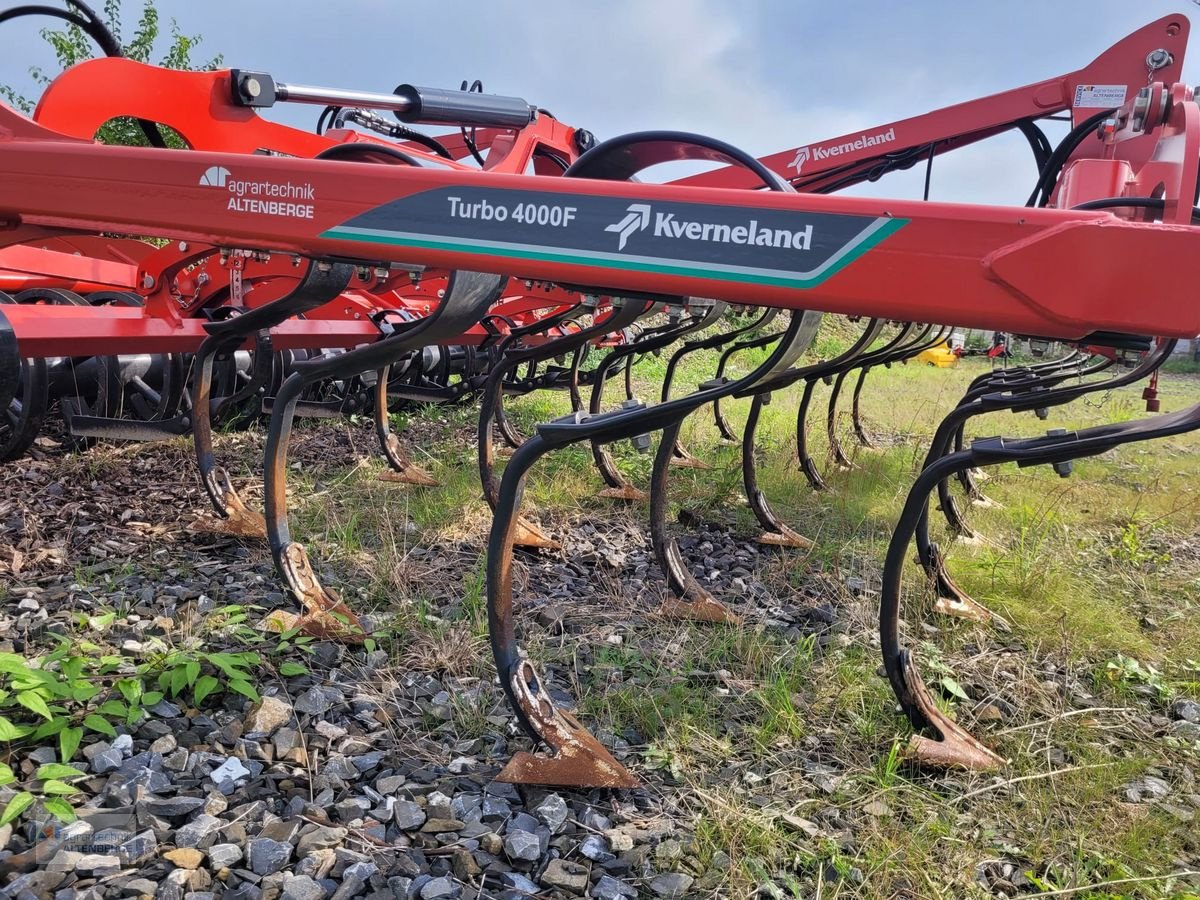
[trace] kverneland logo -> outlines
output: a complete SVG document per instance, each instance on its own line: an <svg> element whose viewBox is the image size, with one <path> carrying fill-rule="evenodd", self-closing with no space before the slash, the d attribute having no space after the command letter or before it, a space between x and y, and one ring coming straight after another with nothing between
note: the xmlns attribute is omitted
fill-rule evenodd
<svg viewBox="0 0 1200 900"><path fill-rule="evenodd" d="M657 212L648 204L634 203L627 206L627 213L620 221L605 227L605 231L618 233L618 249L623 250L631 236L649 228L654 237L691 241L704 241L717 243L803 250L810 250L813 234L813 224L808 224L799 230L761 226L756 218L733 223L704 222L678 218L677 213Z"/></svg>
<svg viewBox="0 0 1200 900"><path fill-rule="evenodd" d="M856 138L839 144L806 146L798 149L794 158L789 166L799 173L809 160L820 161L854 152L863 149L896 141L894 128L890 128L885 131L872 134L861 134Z"/></svg>

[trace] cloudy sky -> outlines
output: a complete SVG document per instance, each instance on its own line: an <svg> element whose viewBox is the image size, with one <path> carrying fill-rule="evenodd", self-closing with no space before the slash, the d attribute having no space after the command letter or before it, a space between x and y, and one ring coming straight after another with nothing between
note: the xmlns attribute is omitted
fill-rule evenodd
<svg viewBox="0 0 1200 900"><path fill-rule="evenodd" d="M761 156L1029 83L1082 67L1120 37L1159 17L1180 12L1200 21L1196 0L1013 0L991 3L932 0L885 4L872 0L766 0L736 3L713 0L572 0L556 3L401 2L381 0L157 0L164 18L174 18L185 33L204 36L195 58L203 61L219 51L228 65L267 70L280 80L387 92L400 82L456 88L463 78L481 79L489 92L518 95L603 138L638 129L671 128L710 134ZM1022 137L1002 137L935 163L932 197L944 200L1022 204L1033 183L1033 162ZM35 95L27 70L33 64L53 67L53 56L37 37L40 22L22 20L4 24L0 81ZM923 173L913 170L862 190L876 194L919 197ZM319 109L293 106L270 116L310 128ZM1193 45L1185 80L1200 83L1200 48ZM131 32L142 0L125 0L126 36Z"/></svg>

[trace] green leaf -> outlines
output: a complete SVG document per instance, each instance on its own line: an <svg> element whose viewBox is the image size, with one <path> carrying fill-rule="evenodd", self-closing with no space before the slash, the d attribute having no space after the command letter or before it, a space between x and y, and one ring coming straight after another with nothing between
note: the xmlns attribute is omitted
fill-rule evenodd
<svg viewBox="0 0 1200 900"><path fill-rule="evenodd" d="M15 725L6 717L0 715L0 741L10 742L16 740L29 734L32 729L25 726L19 726Z"/></svg>
<svg viewBox="0 0 1200 900"><path fill-rule="evenodd" d="M101 689L97 686L87 682L76 684L71 690L70 699L80 703L85 703L97 695Z"/></svg>
<svg viewBox="0 0 1200 900"><path fill-rule="evenodd" d="M0 763L0 786L6 785L16 781L16 777L11 768L11 767L6 764Z"/></svg>
<svg viewBox="0 0 1200 900"><path fill-rule="evenodd" d="M82 740L83 734L83 729L78 727L65 728L59 734L59 740L60 758L65 762L69 762L74 756Z"/></svg>
<svg viewBox="0 0 1200 900"><path fill-rule="evenodd" d="M99 715L95 714L91 714L85 718L83 724L89 729L106 735L110 737L115 737L116 733L115 729L106 719Z"/></svg>
<svg viewBox="0 0 1200 900"><path fill-rule="evenodd" d="M0 654L0 672L18 675L25 673L30 667L30 663L25 658L13 653L8 652L4 652Z"/></svg>
<svg viewBox="0 0 1200 900"><path fill-rule="evenodd" d="M117 681L115 685L128 704L135 704L142 697L143 689L142 683L139 679L131 678L125 678Z"/></svg>
<svg viewBox="0 0 1200 900"><path fill-rule="evenodd" d="M68 824L76 820L76 815L73 808L69 802L61 797L49 797L43 799L43 807L57 819L64 824Z"/></svg>
<svg viewBox="0 0 1200 900"><path fill-rule="evenodd" d="M296 662L289 661L284 663L279 666L279 673L285 677L292 677L307 674L309 670L304 665Z"/></svg>
<svg viewBox="0 0 1200 900"><path fill-rule="evenodd" d="M198 708L208 696L220 689L220 684L217 678L210 675L204 675L199 678L194 687L194 703Z"/></svg>
<svg viewBox="0 0 1200 900"><path fill-rule="evenodd" d="M188 674L186 666L179 666L171 670L170 681L170 691L172 696L177 696L188 685Z"/></svg>
<svg viewBox="0 0 1200 900"><path fill-rule="evenodd" d="M258 692L249 682L238 678L232 678L228 685L229 689L250 699L256 701L260 699Z"/></svg>
<svg viewBox="0 0 1200 900"><path fill-rule="evenodd" d="M971 699L962 687L956 680L949 676L944 676L941 681L942 687L950 694L962 700L967 701Z"/></svg>
<svg viewBox="0 0 1200 900"><path fill-rule="evenodd" d="M0 827L13 821L18 817L35 802L35 798L33 794L28 792L21 792L14 797L9 802L0 816Z"/></svg>
<svg viewBox="0 0 1200 900"><path fill-rule="evenodd" d="M45 738L54 736L60 733L67 725L69 721L64 717L58 716L42 724L35 730L32 736L33 740L41 741Z"/></svg>
<svg viewBox="0 0 1200 900"><path fill-rule="evenodd" d="M35 778L39 780L44 780L85 777L86 774L73 766L61 763L50 763L39 766L35 774Z"/></svg>
<svg viewBox="0 0 1200 900"><path fill-rule="evenodd" d="M17 702L26 708L48 720L54 718L46 701L41 695L31 691L20 691L17 695Z"/></svg>
<svg viewBox="0 0 1200 900"><path fill-rule="evenodd" d="M186 663L184 667L188 686L194 686L200 674L201 668L199 661L192 660Z"/></svg>
<svg viewBox="0 0 1200 900"><path fill-rule="evenodd" d="M164 671L157 677L157 682L160 692L165 692L170 688L171 680L171 671Z"/></svg>
<svg viewBox="0 0 1200 900"><path fill-rule="evenodd" d="M51 795L69 795L79 793L80 789L60 780L54 779L44 782L41 789L44 794Z"/></svg>
<svg viewBox="0 0 1200 900"><path fill-rule="evenodd" d="M99 706L96 711L100 714L108 717L123 718L128 714L128 707L122 702L114 699L107 701Z"/></svg>
<svg viewBox="0 0 1200 900"><path fill-rule="evenodd" d="M159 691L151 691L143 694L142 698L141 698L143 706L153 706L162 701L164 695Z"/></svg>

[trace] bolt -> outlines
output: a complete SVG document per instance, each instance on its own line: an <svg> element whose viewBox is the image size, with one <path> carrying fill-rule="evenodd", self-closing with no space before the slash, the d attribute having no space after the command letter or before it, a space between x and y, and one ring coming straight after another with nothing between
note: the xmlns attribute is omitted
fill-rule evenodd
<svg viewBox="0 0 1200 900"><path fill-rule="evenodd" d="M1171 53L1165 49L1160 48L1150 52L1146 58L1146 62L1147 68L1151 71L1156 71L1167 66L1173 61L1173 57Z"/></svg>
<svg viewBox="0 0 1200 900"><path fill-rule="evenodd" d="M1048 417L1048 408L1038 408L1034 410L1036 417L1041 420L1046 420Z"/></svg>
<svg viewBox="0 0 1200 900"><path fill-rule="evenodd" d="M243 94L250 99L256 99L262 94L262 86L258 79L252 76L244 79L242 83Z"/></svg>
<svg viewBox="0 0 1200 900"><path fill-rule="evenodd" d="M316 263L317 272L328 273L332 268L332 263L322 260Z"/></svg>
<svg viewBox="0 0 1200 900"><path fill-rule="evenodd" d="M179 242L179 248L180 252L187 252L189 245L184 241Z"/></svg>
<svg viewBox="0 0 1200 900"><path fill-rule="evenodd" d="M1066 461L1056 462L1051 464L1054 471L1062 478L1066 478L1070 476L1073 470L1073 460L1064 460ZM1065 428L1054 428L1047 431L1047 437L1062 437L1066 436L1068 432Z"/></svg>
<svg viewBox="0 0 1200 900"><path fill-rule="evenodd" d="M651 439L648 433L632 436L629 441L637 453L644 454L649 451L651 444Z"/></svg>
<svg viewBox="0 0 1200 900"><path fill-rule="evenodd" d="M148 290L153 288L155 285L155 279L151 274L147 273L143 276L142 282L143 288Z"/></svg>

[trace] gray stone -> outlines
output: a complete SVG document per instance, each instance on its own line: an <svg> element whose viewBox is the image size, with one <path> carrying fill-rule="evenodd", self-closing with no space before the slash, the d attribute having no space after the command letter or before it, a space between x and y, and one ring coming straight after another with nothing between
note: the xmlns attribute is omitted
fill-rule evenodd
<svg viewBox="0 0 1200 900"><path fill-rule="evenodd" d="M217 768L213 770L209 777L223 794L229 795L236 789L239 783L252 775L250 771L237 757L230 757Z"/></svg>
<svg viewBox="0 0 1200 900"><path fill-rule="evenodd" d="M1173 719L1185 721L1194 724L1200 724L1200 703L1190 699L1181 699L1174 702L1169 709L1169 713Z"/></svg>
<svg viewBox="0 0 1200 900"><path fill-rule="evenodd" d="M636 900L637 894L636 889L622 881L605 874L596 883L592 888L592 897L598 900Z"/></svg>
<svg viewBox="0 0 1200 900"><path fill-rule="evenodd" d="M348 833L346 828L325 826L319 826L310 832L301 835L297 844L297 854L302 857L315 850L335 848L344 842Z"/></svg>
<svg viewBox="0 0 1200 900"><path fill-rule="evenodd" d="M210 815L202 814L178 829L175 834L175 841L176 847L205 849L207 845L214 842L217 832L226 824L220 820Z"/></svg>
<svg viewBox="0 0 1200 900"><path fill-rule="evenodd" d="M450 878L444 876L439 878L435 878L424 884L420 891L420 900L451 900L461 895L461 887Z"/></svg>
<svg viewBox="0 0 1200 900"><path fill-rule="evenodd" d="M206 803L203 798L183 796L169 798L146 798L137 804L139 812L155 816L169 818L188 815L200 809Z"/></svg>
<svg viewBox="0 0 1200 900"><path fill-rule="evenodd" d="M517 891L530 895L537 895L541 893L541 889L539 885L520 873L514 872L501 873L501 881L507 886L512 888Z"/></svg>
<svg viewBox="0 0 1200 900"><path fill-rule="evenodd" d="M1147 775L1125 785L1125 795L1128 801L1134 803L1150 802L1161 799L1169 795L1170 791L1170 785L1162 779L1154 776Z"/></svg>
<svg viewBox="0 0 1200 900"><path fill-rule="evenodd" d="M562 797L556 794L550 794L536 807L535 812L550 829L555 833L559 831L567 819L569 812L566 802Z"/></svg>
<svg viewBox="0 0 1200 900"><path fill-rule="evenodd" d="M664 873L655 877L649 884L650 889L656 896L671 898L684 897L694 880L691 876L681 873Z"/></svg>
<svg viewBox="0 0 1200 900"><path fill-rule="evenodd" d="M115 873L121 868L121 862L117 855L101 854L83 854L75 863L75 871L83 876L98 877Z"/></svg>
<svg viewBox="0 0 1200 900"><path fill-rule="evenodd" d="M342 882L332 895L331 900L350 900L364 895L366 886L363 880L355 876L344 876Z"/></svg>
<svg viewBox="0 0 1200 900"><path fill-rule="evenodd" d="M393 821L400 830L410 831L418 829L426 822L426 815L423 809L414 802L406 800L398 800L393 809Z"/></svg>
<svg viewBox="0 0 1200 900"><path fill-rule="evenodd" d="M591 861L601 862L613 859L614 855L609 851L607 843L602 837L595 835L590 835L581 842L579 849L580 854Z"/></svg>
<svg viewBox="0 0 1200 900"><path fill-rule="evenodd" d="M365 882L379 872L379 868L377 864L370 860L364 860L347 865L342 874L342 879L351 878L357 878Z"/></svg>
<svg viewBox="0 0 1200 900"><path fill-rule="evenodd" d="M542 884L579 894L583 894L587 888L589 882L587 866L559 858L551 860L542 874L541 879Z"/></svg>
<svg viewBox="0 0 1200 900"><path fill-rule="evenodd" d="M539 858L541 851L541 842L536 834L520 830L510 830L504 840L504 849L507 856L514 861L534 862Z"/></svg>
<svg viewBox="0 0 1200 900"><path fill-rule="evenodd" d="M291 705L281 698L273 696L265 696L251 708L243 723L244 734L253 734L270 735L277 729L287 724L292 717L293 711Z"/></svg>
<svg viewBox="0 0 1200 900"><path fill-rule="evenodd" d="M323 900L327 895L326 889L309 876L301 875L294 875L284 883L283 892L281 896L282 900Z"/></svg>
<svg viewBox="0 0 1200 900"><path fill-rule="evenodd" d="M157 855L158 847L156 836L153 830L146 830L121 844L117 850L117 854L124 866L134 866L153 858Z"/></svg>
<svg viewBox="0 0 1200 900"><path fill-rule="evenodd" d="M123 761L123 756L120 750L110 748L94 755L91 760L91 768L94 773L99 774L105 774L109 772L117 770L121 765Z"/></svg>
<svg viewBox="0 0 1200 900"><path fill-rule="evenodd" d="M212 845L207 852L210 863L213 869L229 868L240 862L243 857L242 849L236 844L226 843Z"/></svg>
<svg viewBox="0 0 1200 900"><path fill-rule="evenodd" d="M275 840L268 838L256 838L248 842L247 847L250 869L257 875L269 875L279 872L288 865L292 856L293 849L290 843Z"/></svg>
<svg viewBox="0 0 1200 900"><path fill-rule="evenodd" d="M336 704L344 703L344 694L336 688L329 686L321 686L317 685L310 688L295 701L295 711L312 715L320 715L326 712Z"/></svg>

